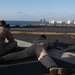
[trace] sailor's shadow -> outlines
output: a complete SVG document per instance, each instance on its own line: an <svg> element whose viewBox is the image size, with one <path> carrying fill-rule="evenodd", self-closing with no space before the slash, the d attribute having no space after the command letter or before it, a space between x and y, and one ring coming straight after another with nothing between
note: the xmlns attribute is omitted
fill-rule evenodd
<svg viewBox="0 0 75 75"><path fill-rule="evenodd" d="M64 48L63 49L69 48L67 47L72 46L75 44L69 44L61 42L60 43L57 39L54 43L53 41L55 49L57 46Z"/></svg>
<svg viewBox="0 0 75 75"><path fill-rule="evenodd" d="M28 47L22 47L18 46L14 51L14 52L18 52L23 50Z"/></svg>

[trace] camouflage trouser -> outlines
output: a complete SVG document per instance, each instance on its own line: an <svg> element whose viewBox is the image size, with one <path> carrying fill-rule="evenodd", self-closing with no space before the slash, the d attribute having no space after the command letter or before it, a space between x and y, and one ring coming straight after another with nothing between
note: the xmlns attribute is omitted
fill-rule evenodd
<svg viewBox="0 0 75 75"><path fill-rule="evenodd" d="M35 50L36 54L36 55L39 61L47 68L54 67L52 66L57 67L57 65L53 60L48 54L44 47L39 45L36 47L36 52Z"/></svg>
<svg viewBox="0 0 75 75"><path fill-rule="evenodd" d="M8 43L5 44L3 49L0 49L0 56L2 56L9 53L9 52L14 51L14 50L17 46L17 42L16 41L12 41L14 42Z"/></svg>
<svg viewBox="0 0 75 75"><path fill-rule="evenodd" d="M51 67L52 66L57 66L56 63L51 59L53 58L50 58L48 54L44 48L43 46L37 45L38 46L33 45L32 46L27 48L22 51L18 52L14 52L10 54L3 56L4 60L7 61L12 60L21 59L32 56L36 55L38 59L38 61L39 61L47 68Z"/></svg>

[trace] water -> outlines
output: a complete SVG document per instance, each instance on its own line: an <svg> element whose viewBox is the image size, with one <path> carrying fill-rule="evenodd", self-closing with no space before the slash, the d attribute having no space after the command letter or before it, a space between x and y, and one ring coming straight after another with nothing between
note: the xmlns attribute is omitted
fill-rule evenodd
<svg viewBox="0 0 75 75"><path fill-rule="evenodd" d="M6 21L6 24L10 24L10 26L13 25L19 25L32 24L40 24L40 21ZM45 23L48 24L48 22Z"/></svg>
<svg viewBox="0 0 75 75"><path fill-rule="evenodd" d="M10 24L10 26L20 25L19 26L21 25L22 27L22 25L31 24L40 24L40 21L6 21L6 24ZM48 20L47 22L46 20L46 24L49 24ZM63 26L65 23L66 22L62 22ZM56 22L55 23L56 25Z"/></svg>

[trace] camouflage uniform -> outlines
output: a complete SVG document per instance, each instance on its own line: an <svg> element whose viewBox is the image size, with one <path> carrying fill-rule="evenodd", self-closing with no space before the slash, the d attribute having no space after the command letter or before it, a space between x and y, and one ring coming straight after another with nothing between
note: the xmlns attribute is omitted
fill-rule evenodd
<svg viewBox="0 0 75 75"><path fill-rule="evenodd" d="M34 41L32 46L29 47L22 51L13 53L3 56L4 61L14 60L19 59L20 59L32 56L36 55L38 59L38 61L39 61L47 68L49 68L53 66L58 66L56 64L52 59L52 57L51 59L46 51L47 47L50 46L51 46L48 42L48 41L42 38L41 40L41 38L39 39Z"/></svg>
<svg viewBox="0 0 75 75"><path fill-rule="evenodd" d="M14 40L13 36L12 35L9 31L9 30L2 26L0 26L0 56L7 54L9 52L17 46L17 42L15 41ZM8 41L8 43L5 42L5 39L9 40Z"/></svg>

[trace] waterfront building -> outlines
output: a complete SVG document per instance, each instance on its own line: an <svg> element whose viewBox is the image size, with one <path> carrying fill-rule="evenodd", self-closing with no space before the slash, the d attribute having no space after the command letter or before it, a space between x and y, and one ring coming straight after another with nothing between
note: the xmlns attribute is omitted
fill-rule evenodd
<svg viewBox="0 0 75 75"><path fill-rule="evenodd" d="M70 26L71 25L71 21L70 20L66 20L65 24L66 22L66 26Z"/></svg>
<svg viewBox="0 0 75 75"><path fill-rule="evenodd" d="M54 26L54 20L50 20L49 23L50 26Z"/></svg>
<svg viewBox="0 0 75 75"><path fill-rule="evenodd" d="M40 25L46 25L46 19L42 19L44 20L40 19Z"/></svg>
<svg viewBox="0 0 75 75"><path fill-rule="evenodd" d="M74 21L73 19L72 24L75 25L75 20Z"/></svg>
<svg viewBox="0 0 75 75"><path fill-rule="evenodd" d="M71 26L75 26L75 21L74 19L71 23Z"/></svg>
<svg viewBox="0 0 75 75"><path fill-rule="evenodd" d="M62 20L58 19L56 22L56 26L62 26Z"/></svg>
<svg viewBox="0 0 75 75"><path fill-rule="evenodd" d="M43 22L43 24L46 24L46 19L44 19Z"/></svg>
<svg viewBox="0 0 75 75"><path fill-rule="evenodd" d="M40 19L40 26L43 22L42 19Z"/></svg>

